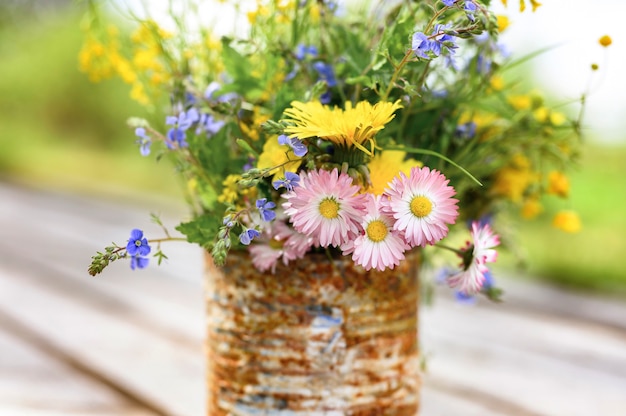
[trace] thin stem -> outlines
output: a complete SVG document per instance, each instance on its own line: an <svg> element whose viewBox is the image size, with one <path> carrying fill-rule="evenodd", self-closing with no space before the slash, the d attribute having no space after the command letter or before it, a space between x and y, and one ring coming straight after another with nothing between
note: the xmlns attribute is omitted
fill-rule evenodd
<svg viewBox="0 0 626 416"><path fill-rule="evenodd" d="M462 257L463 257L464 253L464 251L450 247L441 243L435 243L434 246L440 248L453 252L458 255Z"/></svg>
<svg viewBox="0 0 626 416"><path fill-rule="evenodd" d="M165 237L157 239L152 239L148 240L149 243L153 243L160 244L161 242L178 241L188 241L187 238L181 237Z"/></svg>

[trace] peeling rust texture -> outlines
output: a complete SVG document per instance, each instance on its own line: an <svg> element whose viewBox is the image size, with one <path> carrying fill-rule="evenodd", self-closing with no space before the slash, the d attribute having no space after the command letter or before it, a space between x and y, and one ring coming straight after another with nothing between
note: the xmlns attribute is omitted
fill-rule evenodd
<svg viewBox="0 0 626 416"><path fill-rule="evenodd" d="M412 252L399 267L384 272L366 271L343 258L332 261L322 254L312 254L287 266L279 264L275 274L261 273L255 270L246 252L232 252L226 266L218 270L207 257L206 290L208 336L206 342L209 416L230 415L405 415L415 416L418 410L420 385L417 329L419 252Z"/></svg>

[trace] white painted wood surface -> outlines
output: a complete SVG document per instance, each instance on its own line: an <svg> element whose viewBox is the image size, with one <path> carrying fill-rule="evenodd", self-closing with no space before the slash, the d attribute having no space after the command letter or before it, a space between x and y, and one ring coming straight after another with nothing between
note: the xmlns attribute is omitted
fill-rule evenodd
<svg viewBox="0 0 626 416"><path fill-rule="evenodd" d="M115 264L96 279L85 273L91 255L111 241L124 242L131 228L138 227L152 235L159 236L159 228L149 222L149 210L133 206L0 184L0 407L0 416L113 415L151 415L204 416L202 254L195 246L177 243L167 246L168 264L132 273L127 263ZM447 290L438 290L434 305L421 310L421 343L427 361L421 415L457 416L528 415L557 416L626 415L626 305L617 301L562 293L552 288L501 277L499 281L506 291L505 304L481 302L473 306L455 304ZM163 219L174 218L182 209L170 206Z"/></svg>

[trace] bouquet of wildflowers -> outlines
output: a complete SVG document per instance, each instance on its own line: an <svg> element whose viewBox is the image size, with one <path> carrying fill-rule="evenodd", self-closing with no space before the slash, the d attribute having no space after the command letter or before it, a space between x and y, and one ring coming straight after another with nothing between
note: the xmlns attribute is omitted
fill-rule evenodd
<svg viewBox="0 0 626 416"><path fill-rule="evenodd" d="M188 15L202 15L201 4L187 4L185 10L170 12L175 29L165 29L152 20L135 18L136 28L130 39L122 38L117 30L100 30L101 22L92 15L80 59L81 68L96 80L118 75L131 86L131 96L151 110L148 119L130 118L141 156L170 157L184 179L193 216L176 227L187 239L211 252L215 264L225 263L229 250L248 250L257 269L271 273L278 263L296 262L312 251L326 251L331 256L346 256L364 268L382 270L400 265L409 249L431 246L450 249L460 257L457 267L445 276L448 283L467 296L490 289L487 263L495 261L499 239L494 223L503 212L518 212L526 218L539 214L544 195L567 196L568 185L564 170L577 157L580 122L547 106L540 94L530 93L510 69L518 65L498 39L508 20L491 12L489 0L448 0L357 2L349 4L324 0L258 0L255 5L219 2L247 19L245 30L219 38L209 27L189 25ZM94 257L89 271L94 276L113 260L130 257L132 268L147 266L152 242L139 230L133 230L127 245L112 245ZM451 233L470 235L467 244L454 248L443 241ZM559 223L573 231L579 226L576 216L561 215ZM540 4L531 0L533 10Z"/></svg>

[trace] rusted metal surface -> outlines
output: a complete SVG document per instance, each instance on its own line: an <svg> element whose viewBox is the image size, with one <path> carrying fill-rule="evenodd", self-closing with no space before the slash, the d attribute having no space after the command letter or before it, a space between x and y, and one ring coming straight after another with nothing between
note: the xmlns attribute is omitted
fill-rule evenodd
<svg viewBox="0 0 626 416"><path fill-rule="evenodd" d="M274 274L256 272L247 253L230 253L228 264L219 270L207 259L206 287L208 321L207 353L208 369L208 415L415 415L418 409L420 384L417 328L418 290L417 267L419 254L413 253L395 270L367 272L353 265L351 259L338 259L332 262L325 255L311 255L286 267L280 265Z"/></svg>

